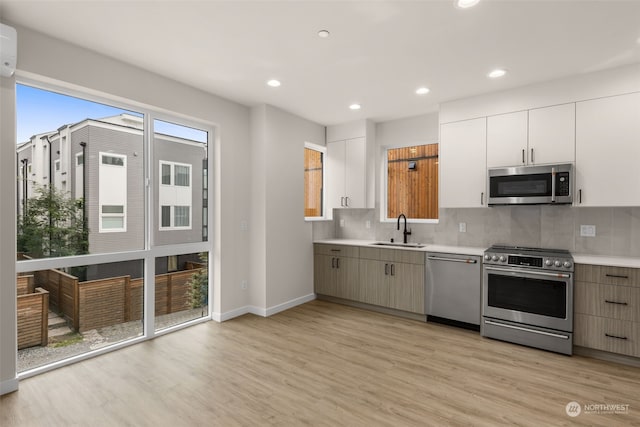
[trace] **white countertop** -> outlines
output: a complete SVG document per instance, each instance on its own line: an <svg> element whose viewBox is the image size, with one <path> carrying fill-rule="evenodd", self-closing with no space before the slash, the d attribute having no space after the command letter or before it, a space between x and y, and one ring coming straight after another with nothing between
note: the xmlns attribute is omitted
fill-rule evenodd
<svg viewBox="0 0 640 427"><path fill-rule="evenodd" d="M373 246L380 248L407 250L427 252L433 252L468 255L482 256L486 248L482 247L472 247L454 246L431 244L424 244L422 248L395 246ZM314 241L314 243L355 246L361 246L372 247L372 245L378 241L368 240L344 239L329 239L327 240L320 240Z"/></svg>
<svg viewBox="0 0 640 427"><path fill-rule="evenodd" d="M571 253L574 259L574 263L581 264L590 264L607 266L640 268L640 258L607 256L597 255L575 254Z"/></svg>
<svg viewBox="0 0 640 427"><path fill-rule="evenodd" d="M624 257L582 254L572 254L575 263L582 264L590 264L607 266L624 267L640 268L640 258L636 257ZM394 246L389 246L386 248L395 249L418 251L482 256L487 248L481 247L472 247L456 246L433 244L424 244L422 248ZM345 239L329 239L314 241L314 243L370 247L377 241L369 240ZM380 248L385 246L376 246Z"/></svg>

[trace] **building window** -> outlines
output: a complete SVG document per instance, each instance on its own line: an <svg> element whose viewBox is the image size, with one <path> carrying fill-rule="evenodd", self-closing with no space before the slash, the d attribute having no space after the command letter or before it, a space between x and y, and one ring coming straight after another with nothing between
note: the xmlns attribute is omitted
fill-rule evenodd
<svg viewBox="0 0 640 427"><path fill-rule="evenodd" d="M193 195L192 192L191 179L192 165L167 161L162 160L159 164L161 186L159 190L160 214L160 230L183 229L191 229L191 212Z"/></svg>
<svg viewBox="0 0 640 427"><path fill-rule="evenodd" d="M306 143L304 151L304 214L306 219L323 218L324 214L324 193L323 189L324 175L324 169L323 164L325 151L325 147L318 146Z"/></svg>
<svg viewBox="0 0 640 427"><path fill-rule="evenodd" d="M162 206L161 209L161 227L165 228L167 227L171 227L171 206Z"/></svg>
<svg viewBox="0 0 640 427"><path fill-rule="evenodd" d="M101 159L102 164L108 165L119 166L124 166L124 158L121 156L117 156L102 154Z"/></svg>
<svg viewBox="0 0 640 427"><path fill-rule="evenodd" d="M102 205L101 211L102 229L124 229L124 205Z"/></svg>
<svg viewBox="0 0 640 427"><path fill-rule="evenodd" d="M171 165L167 164L162 164L161 167L161 172L162 176L161 177L161 181L163 185L171 185Z"/></svg>
<svg viewBox="0 0 640 427"><path fill-rule="evenodd" d="M175 176L174 185L186 187L190 186L190 166L174 165Z"/></svg>
<svg viewBox="0 0 640 427"><path fill-rule="evenodd" d="M190 206L174 206L174 227L188 227L190 224Z"/></svg>
<svg viewBox="0 0 640 427"><path fill-rule="evenodd" d="M395 219L401 214L405 214L407 218L422 220L438 220L438 144L427 144L416 146L388 149L386 158L387 166L386 219Z"/></svg>
<svg viewBox="0 0 640 427"><path fill-rule="evenodd" d="M99 153L100 158L99 171L99 187L98 191L100 208L100 233L115 232L126 232L126 208L128 187L127 182L126 155L107 153Z"/></svg>

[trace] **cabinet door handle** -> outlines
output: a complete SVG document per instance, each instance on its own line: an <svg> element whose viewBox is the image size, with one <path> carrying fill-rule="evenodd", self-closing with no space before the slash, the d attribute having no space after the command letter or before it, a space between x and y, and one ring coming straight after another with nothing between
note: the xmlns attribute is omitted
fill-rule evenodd
<svg viewBox="0 0 640 427"><path fill-rule="evenodd" d="M529 163L533 163L531 164L535 163L534 158L534 150L535 149L531 148L531 162Z"/></svg>
<svg viewBox="0 0 640 427"><path fill-rule="evenodd" d="M611 304L622 305L627 306L629 304L626 302L622 302L607 300L605 300L605 303Z"/></svg>
<svg viewBox="0 0 640 427"><path fill-rule="evenodd" d="M347 195L345 198L345 207L349 207L349 198Z"/></svg>
<svg viewBox="0 0 640 427"><path fill-rule="evenodd" d="M391 264L390 273L391 271L391 276L395 276L395 264Z"/></svg>
<svg viewBox="0 0 640 427"><path fill-rule="evenodd" d="M606 277L615 278L628 279L629 277L625 275L606 274L605 274Z"/></svg>
<svg viewBox="0 0 640 427"><path fill-rule="evenodd" d="M341 207L344 207L344 197L341 197Z"/></svg>
<svg viewBox="0 0 640 427"><path fill-rule="evenodd" d="M390 274L388 272L388 267L389 265L387 264L386 263L384 268L385 270L385 275L386 275Z"/></svg>
<svg viewBox="0 0 640 427"><path fill-rule="evenodd" d="M522 149L522 163L525 164L525 149Z"/></svg>
<svg viewBox="0 0 640 427"><path fill-rule="evenodd" d="M338 269L340 268L339 261L341 259L337 258L336 259L336 268Z"/></svg>
<svg viewBox="0 0 640 427"><path fill-rule="evenodd" d="M485 205L484 204L484 192L481 192L481 206Z"/></svg>
<svg viewBox="0 0 640 427"><path fill-rule="evenodd" d="M332 258L331 263L331 267L332 269L335 268L335 258Z"/></svg>
<svg viewBox="0 0 640 427"><path fill-rule="evenodd" d="M619 339L623 340L627 340L628 338L626 337L613 335L606 333L605 332L605 336L611 338Z"/></svg>
<svg viewBox="0 0 640 427"><path fill-rule="evenodd" d="M579 189L579 204L583 203L582 202L582 189Z"/></svg>

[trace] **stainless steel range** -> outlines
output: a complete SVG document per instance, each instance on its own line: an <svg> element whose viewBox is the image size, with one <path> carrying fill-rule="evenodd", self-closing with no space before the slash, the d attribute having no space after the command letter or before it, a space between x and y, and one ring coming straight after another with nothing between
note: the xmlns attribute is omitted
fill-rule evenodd
<svg viewBox="0 0 640 427"><path fill-rule="evenodd" d="M503 246L493 246L485 251L483 266L481 335L493 338L565 354L572 355L573 331L573 287L574 263L571 254L565 250L546 249Z"/></svg>

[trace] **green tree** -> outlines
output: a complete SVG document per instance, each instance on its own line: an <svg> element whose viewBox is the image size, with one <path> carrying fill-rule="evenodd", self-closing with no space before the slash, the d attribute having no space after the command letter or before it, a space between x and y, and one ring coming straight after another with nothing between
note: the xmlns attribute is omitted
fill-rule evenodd
<svg viewBox="0 0 640 427"><path fill-rule="evenodd" d="M88 253L88 231L84 223L83 213L84 203L82 199L74 200L64 193L55 189L50 189L39 187L34 190L35 197L28 199L26 209L23 215L18 218L17 231L17 251L25 253L34 258L68 256Z"/></svg>
<svg viewBox="0 0 640 427"><path fill-rule="evenodd" d="M190 300L191 308L197 308L204 307L208 302L208 258L207 253L200 253L199 257L204 267L198 269L192 276L188 284L189 285L187 293Z"/></svg>

